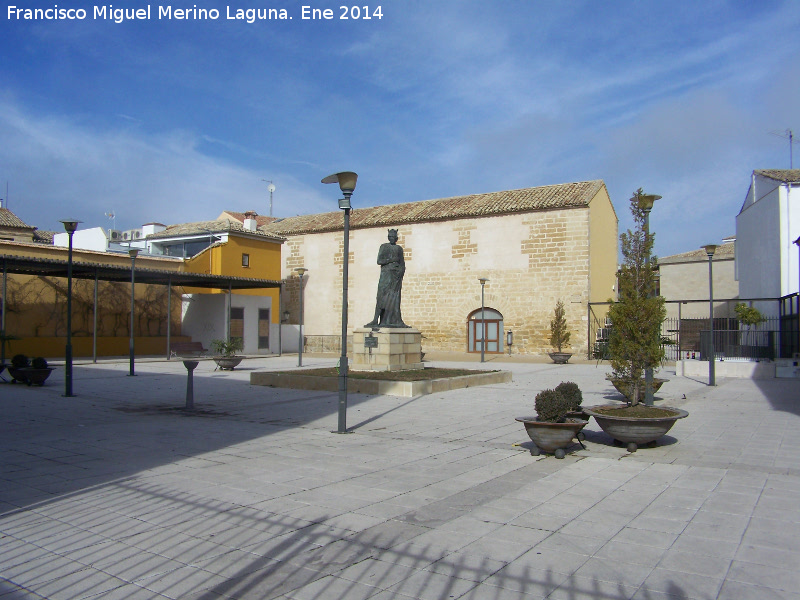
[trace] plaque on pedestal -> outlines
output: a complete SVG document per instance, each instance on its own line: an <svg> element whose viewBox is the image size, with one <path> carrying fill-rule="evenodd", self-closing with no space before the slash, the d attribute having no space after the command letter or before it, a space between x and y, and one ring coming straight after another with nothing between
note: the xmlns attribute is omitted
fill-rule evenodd
<svg viewBox="0 0 800 600"><path fill-rule="evenodd" d="M353 333L353 359L349 369L357 371L392 371L422 369L421 332L412 328L356 328Z"/></svg>

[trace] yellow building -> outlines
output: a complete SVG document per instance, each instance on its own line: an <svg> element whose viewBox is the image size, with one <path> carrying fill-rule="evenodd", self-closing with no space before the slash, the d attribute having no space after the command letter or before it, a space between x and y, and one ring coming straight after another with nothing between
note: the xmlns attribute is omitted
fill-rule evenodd
<svg viewBox="0 0 800 600"><path fill-rule="evenodd" d="M131 324L131 269L135 263L134 336L136 354L169 354L169 345L190 340L199 341L208 349L213 338L243 337L246 353L278 352L278 306L280 302L280 245L283 240L222 221L172 226L135 242L143 251L133 260L116 244L108 243L119 251L97 251L73 248L72 325L73 354L77 357L127 355ZM3 272L0 329L13 338L3 349L3 357L21 353L31 356L60 357L65 354L68 248L38 243L0 240L0 258ZM35 229L24 224L16 228L32 240ZM203 240L190 232L201 229ZM176 256L176 247L181 246L182 254Z"/></svg>

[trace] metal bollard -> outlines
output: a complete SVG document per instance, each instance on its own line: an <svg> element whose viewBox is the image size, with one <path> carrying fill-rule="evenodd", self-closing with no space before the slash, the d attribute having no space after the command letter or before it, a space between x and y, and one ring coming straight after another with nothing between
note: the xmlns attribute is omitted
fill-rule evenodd
<svg viewBox="0 0 800 600"><path fill-rule="evenodd" d="M192 360L183 360L183 363L186 368L188 373L186 397L186 402L185 409L189 410L194 409L193 388L193 371L198 365L200 361Z"/></svg>

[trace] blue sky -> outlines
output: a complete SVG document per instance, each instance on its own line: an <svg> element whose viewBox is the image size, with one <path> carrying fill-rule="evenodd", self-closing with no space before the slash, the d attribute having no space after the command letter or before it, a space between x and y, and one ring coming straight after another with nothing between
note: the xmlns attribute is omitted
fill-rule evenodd
<svg viewBox="0 0 800 600"><path fill-rule="evenodd" d="M151 7L151 19L120 22L93 19L92 2L6 1L0 20L0 197L8 183L8 207L26 222L42 229L61 230L59 218L80 218L86 227L112 225L104 213L114 211L118 230L156 221L167 224L215 218L223 209L270 213L266 179L275 181L274 213L277 217L336 210L337 190L319 183L329 173L351 169L360 175L353 206L369 206L593 179L605 180L624 231L630 224L627 200L638 187L663 196L651 213L659 256L692 250L735 233L735 217L745 196L753 168L789 168L789 141L769 132L800 131L800 1L584 1L388 0L379 4L383 18L339 20L341 3L322 1L158 2L118 1L113 8ZM38 21L8 18L10 4L23 8L83 8L87 19ZM226 19L227 12L250 8L285 8L292 19L248 22ZM158 20L158 6L220 10L217 20ZM335 19L312 21L301 19L301 6L332 9Z"/></svg>

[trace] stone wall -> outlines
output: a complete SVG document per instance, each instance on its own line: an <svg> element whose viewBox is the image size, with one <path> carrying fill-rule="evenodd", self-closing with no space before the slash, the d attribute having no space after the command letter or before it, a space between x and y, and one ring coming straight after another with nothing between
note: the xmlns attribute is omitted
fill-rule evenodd
<svg viewBox="0 0 800 600"><path fill-rule="evenodd" d="M563 300L572 334L572 353L586 354L587 304L590 298L589 208L577 207L508 215L411 224L398 227L399 243L404 249L406 264L402 304L403 321L422 332L422 351L467 351L467 315L481 307L481 288L478 277L489 278L485 288L485 306L503 314L505 331L514 331L513 353L540 354L549 351L549 325L557 299ZM284 259L284 277L292 275L292 269L301 266L309 269L304 293L306 339L318 350L327 336L341 335L342 258L342 231L289 236ZM352 229L350 243L348 331L366 324L373 316L380 269L376 262L378 248L387 240L387 228ZM286 305L294 319L298 295L287 285ZM616 228L605 232L595 232L595 237L616 239ZM610 203L605 195L606 209L615 218ZM616 243L605 241L604 247L616 249ZM596 262L616 265L614 258Z"/></svg>

